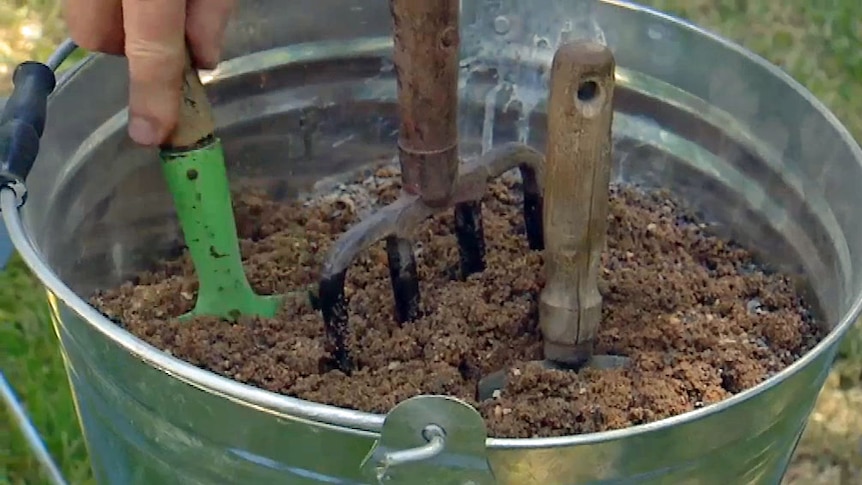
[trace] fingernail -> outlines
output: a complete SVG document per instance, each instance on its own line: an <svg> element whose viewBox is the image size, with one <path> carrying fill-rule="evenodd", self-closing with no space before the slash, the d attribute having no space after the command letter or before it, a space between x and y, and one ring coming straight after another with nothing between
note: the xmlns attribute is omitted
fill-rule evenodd
<svg viewBox="0 0 862 485"><path fill-rule="evenodd" d="M218 65L220 61L221 51L216 48L212 48L203 56L201 68L204 69L215 69Z"/></svg>
<svg viewBox="0 0 862 485"><path fill-rule="evenodd" d="M129 122L128 129L129 135L136 143L147 146L152 146L160 143L158 130L156 128L150 121L145 118L139 117L133 117Z"/></svg>
<svg viewBox="0 0 862 485"><path fill-rule="evenodd" d="M211 60L209 60L204 61L200 67L202 69L208 70L212 70L215 69L220 61L218 59L214 60L209 59Z"/></svg>

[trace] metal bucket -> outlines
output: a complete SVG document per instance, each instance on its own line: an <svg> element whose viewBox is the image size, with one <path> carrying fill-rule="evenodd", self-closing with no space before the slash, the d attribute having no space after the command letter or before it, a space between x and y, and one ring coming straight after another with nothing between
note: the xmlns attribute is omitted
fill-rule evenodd
<svg viewBox="0 0 862 485"><path fill-rule="evenodd" d="M723 402L681 416L623 430L560 438L490 439L475 409L441 396L424 396L405 401L385 416L340 409L266 392L199 369L153 348L108 321L81 298L97 288L117 284L175 245L179 232L155 151L135 148L125 134L127 84L123 59L101 56L91 57L62 79L51 100L42 150L28 180L29 200L17 215L11 190L0 191L4 217L20 253L46 286L97 481L104 484L441 483L579 484L583 483L778 484L836 353L838 341L857 318L862 302L862 226L858 222L862 152L839 122L803 88L778 69L731 43L664 15L622 2L587 0L463 0L462 9L463 60L460 125L464 155L476 154L488 144L524 139L541 150L544 145L545 70L559 41L590 36L612 46L618 63L614 147L616 179L669 188L717 223L724 234L760 251L772 263L804 275L832 333L807 356L760 385ZM226 61L207 78L235 183L264 183L272 192L288 198L358 167L359 162L394 155L396 124L388 5L384 0L259 0L242 2L228 35Z"/></svg>

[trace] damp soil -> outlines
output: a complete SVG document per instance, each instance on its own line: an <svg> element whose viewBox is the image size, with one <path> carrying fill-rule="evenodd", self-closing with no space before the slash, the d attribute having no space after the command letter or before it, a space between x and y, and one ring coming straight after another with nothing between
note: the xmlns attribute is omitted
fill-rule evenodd
<svg viewBox="0 0 862 485"><path fill-rule="evenodd" d="M192 309L198 284L188 255L162 262L119 287L98 292L90 300L103 313L149 343L203 369L274 392L363 411L385 413L401 400L420 394L449 394L476 405L486 420L491 435L498 437L560 436L617 429L663 419L718 402L759 383L792 363L824 337L790 277L765 270L745 248L710 235L710 228L688 212L668 193L627 186L612 186L608 240L599 287L605 301L597 352L631 356L631 365L625 369L572 372L542 369L526 363L541 358L541 337L537 327L537 297L543 285L542 253L527 249L518 181L510 175L492 184L483 203L488 269L461 282L457 276L457 248L449 212L428 220L415 235L424 317L400 326L393 319L393 301L383 244L367 252L349 269L347 281L351 330L350 349L358 369L349 377L334 369L325 346L322 317L303 297L290 298L275 319L241 318L236 324L205 317L180 323L174 317ZM399 194L396 170L386 167L353 184L341 185L323 198L279 203L260 193L235 194L234 203L246 271L254 288L261 293L285 293L315 288L324 254L336 237L374 206L392 201ZM482 375L509 366L509 384L492 399L476 402L477 382Z"/></svg>

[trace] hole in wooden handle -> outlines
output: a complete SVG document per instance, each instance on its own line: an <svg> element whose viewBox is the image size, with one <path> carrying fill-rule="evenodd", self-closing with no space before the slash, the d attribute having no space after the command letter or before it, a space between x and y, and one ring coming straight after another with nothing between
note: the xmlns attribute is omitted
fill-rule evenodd
<svg viewBox="0 0 862 485"><path fill-rule="evenodd" d="M593 118L601 113L606 93L601 84L595 80L591 79L580 81L574 95L574 105L581 113L586 118Z"/></svg>

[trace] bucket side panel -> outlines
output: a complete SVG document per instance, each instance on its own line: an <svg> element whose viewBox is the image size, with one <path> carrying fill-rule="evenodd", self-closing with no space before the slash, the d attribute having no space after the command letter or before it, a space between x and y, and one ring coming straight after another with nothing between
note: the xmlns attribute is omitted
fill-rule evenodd
<svg viewBox="0 0 862 485"><path fill-rule="evenodd" d="M56 325L63 344L70 379L91 454L95 473L101 483L122 485L164 483L202 484L297 483L351 483L359 480L360 463L375 442L368 435L335 430L238 403L199 389L132 357L95 331L67 308L61 306Z"/></svg>
<svg viewBox="0 0 862 485"><path fill-rule="evenodd" d="M761 393L754 398L697 421L661 429L635 437L585 446L528 450L491 450L489 459L500 483L526 485L576 484L701 485L768 485L778 483L804 425L830 369L833 353L821 356L815 363L778 386Z"/></svg>

